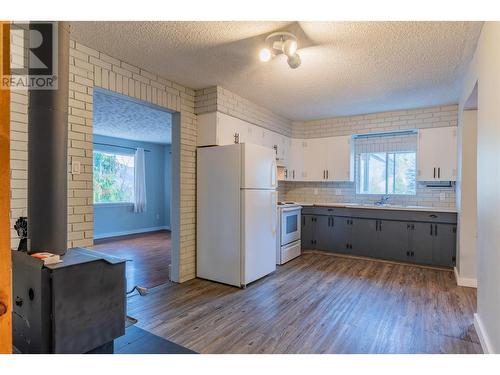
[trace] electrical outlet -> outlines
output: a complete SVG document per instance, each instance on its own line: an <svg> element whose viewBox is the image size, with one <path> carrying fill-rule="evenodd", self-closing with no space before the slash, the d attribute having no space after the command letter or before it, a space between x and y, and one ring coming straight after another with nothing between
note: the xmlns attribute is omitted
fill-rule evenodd
<svg viewBox="0 0 500 375"><path fill-rule="evenodd" d="M445 201L446 199L446 194L445 192L441 192L439 197L440 201Z"/></svg>
<svg viewBox="0 0 500 375"><path fill-rule="evenodd" d="M74 174L80 174L81 172L81 163L79 161L73 160L71 166L71 173Z"/></svg>

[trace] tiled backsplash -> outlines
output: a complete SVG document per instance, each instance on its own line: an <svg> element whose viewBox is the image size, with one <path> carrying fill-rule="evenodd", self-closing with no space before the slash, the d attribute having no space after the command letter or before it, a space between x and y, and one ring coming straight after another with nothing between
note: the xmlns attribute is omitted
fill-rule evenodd
<svg viewBox="0 0 500 375"><path fill-rule="evenodd" d="M280 200L315 203L373 203L380 199L380 195L356 194L356 186L354 182L300 182L280 181L278 191ZM455 208L455 187L449 187L429 188L423 183L417 183L416 190L416 195L391 195L387 203L391 204L412 205L451 208ZM444 193L444 201L440 200L441 193Z"/></svg>
<svg viewBox="0 0 500 375"><path fill-rule="evenodd" d="M362 134L433 127L457 126L457 106L445 106L383 113L328 119L308 122L294 123L293 136L300 138L308 138L323 137L352 134ZM317 203L373 203L380 199L380 195L362 194L356 194L356 182L300 182L280 181L278 189L280 200ZM451 186L427 187L427 183L417 182L415 195L391 195L388 203L394 204L427 206L450 208L455 208L455 183ZM364 152L417 151L417 135L399 136L355 139L355 167L358 164L358 153ZM355 168L355 181L357 177L357 168Z"/></svg>

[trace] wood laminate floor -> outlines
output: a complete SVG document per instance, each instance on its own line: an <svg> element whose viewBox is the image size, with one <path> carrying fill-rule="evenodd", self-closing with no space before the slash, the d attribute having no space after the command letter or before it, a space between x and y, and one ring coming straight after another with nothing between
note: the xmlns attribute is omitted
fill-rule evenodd
<svg viewBox="0 0 500 375"><path fill-rule="evenodd" d="M473 315L476 304L476 289L456 286L453 271L431 269L414 266L340 257L328 254L306 253L300 257L278 268L276 272L250 285L244 290L200 279L192 280L182 284L168 283L155 288L147 297L129 297L128 314L139 320L138 327L199 353L482 353L473 325Z"/></svg>
<svg viewBox="0 0 500 375"><path fill-rule="evenodd" d="M117 237L108 239L96 240L94 244L93 249L100 252L128 260L126 265L127 273L127 287L129 291L133 286L138 285L149 288L166 283L169 279L168 269L171 261L171 231L159 231L148 233Z"/></svg>

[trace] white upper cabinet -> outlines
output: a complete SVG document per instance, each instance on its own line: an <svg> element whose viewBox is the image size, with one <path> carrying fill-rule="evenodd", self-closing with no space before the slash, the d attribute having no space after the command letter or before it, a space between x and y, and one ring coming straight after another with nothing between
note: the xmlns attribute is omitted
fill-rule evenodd
<svg viewBox="0 0 500 375"><path fill-rule="evenodd" d="M437 128L420 129L418 137L417 164L417 180L422 181L456 181L457 171L457 127L441 127Z"/></svg>
<svg viewBox="0 0 500 375"><path fill-rule="evenodd" d="M302 176L304 181L326 181L326 138L303 139L303 172Z"/></svg>
<svg viewBox="0 0 500 375"><path fill-rule="evenodd" d="M198 115L198 130L197 147L212 146L218 146L239 143L250 143L259 145L274 149L276 156L278 165L284 165L289 152L290 144L289 138L280 134L231 116L218 112L214 112Z"/></svg>
<svg viewBox="0 0 500 375"><path fill-rule="evenodd" d="M340 136L336 137L326 138L325 149L325 161L326 181L354 181L354 156L352 144L352 136Z"/></svg>
<svg viewBox="0 0 500 375"><path fill-rule="evenodd" d="M242 130L241 124L237 121L237 119L218 112L209 113L198 115L198 128L197 145L198 147L234 144L236 138Z"/></svg>
<svg viewBox="0 0 500 375"><path fill-rule="evenodd" d="M307 181L352 181L354 173L354 161L352 148L351 136L343 136L339 137L318 138L302 140L303 146L303 167L302 180Z"/></svg>
<svg viewBox="0 0 500 375"><path fill-rule="evenodd" d="M290 139L290 147L288 160L287 164L287 168L285 170L285 180L290 181L299 181L303 180L303 153L304 155L303 139Z"/></svg>

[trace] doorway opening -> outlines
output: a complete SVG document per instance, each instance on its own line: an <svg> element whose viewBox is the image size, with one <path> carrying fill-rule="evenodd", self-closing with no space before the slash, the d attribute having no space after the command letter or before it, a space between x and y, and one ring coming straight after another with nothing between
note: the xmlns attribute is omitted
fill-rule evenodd
<svg viewBox="0 0 500 375"><path fill-rule="evenodd" d="M95 88L93 102L93 190L94 218L94 250L122 258L127 260L127 289L131 290L135 286L150 288L166 283L170 277L170 267L172 259L172 132L173 114L165 109L140 100L99 88Z"/></svg>

